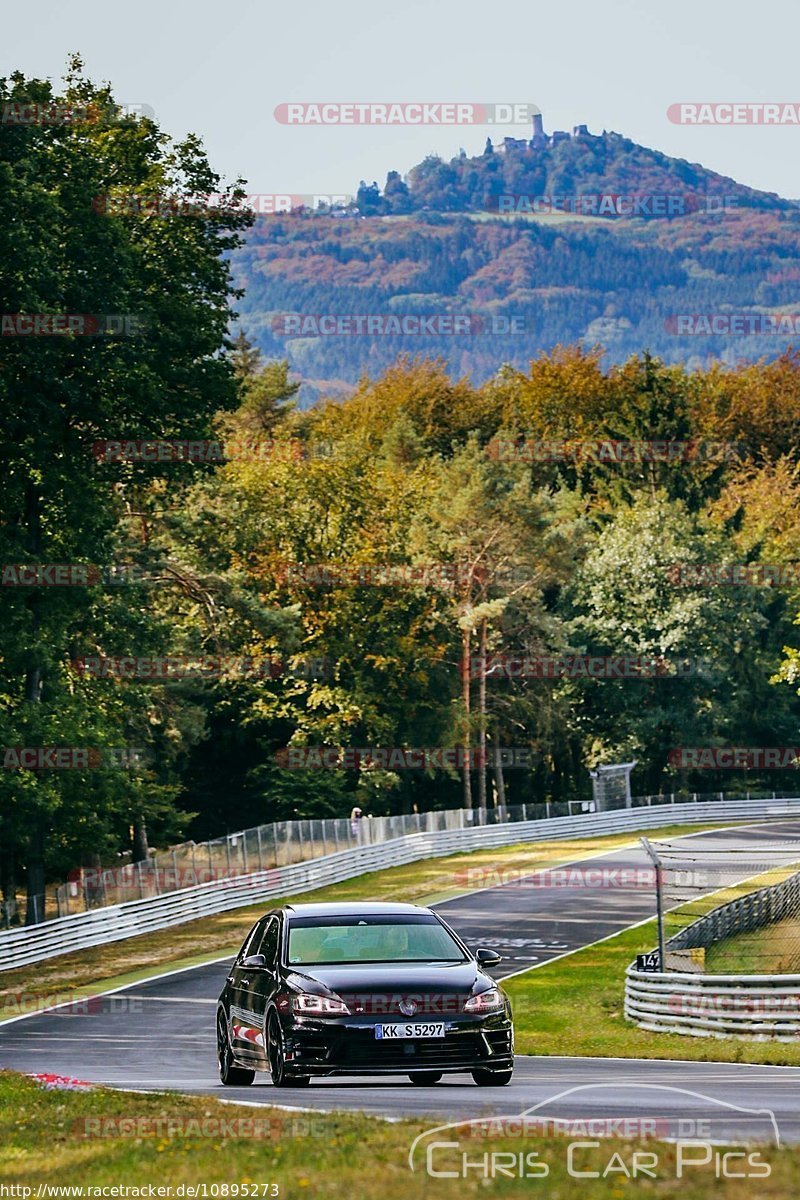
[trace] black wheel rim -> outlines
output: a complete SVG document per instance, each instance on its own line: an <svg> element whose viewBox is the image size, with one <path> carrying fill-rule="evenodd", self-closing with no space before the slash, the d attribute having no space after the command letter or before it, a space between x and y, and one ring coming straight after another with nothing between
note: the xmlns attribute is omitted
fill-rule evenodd
<svg viewBox="0 0 800 1200"><path fill-rule="evenodd" d="M280 1031L276 1021L274 1019L270 1021L269 1034L269 1058L271 1073L274 1080L282 1080L283 1076L283 1055Z"/></svg>
<svg viewBox="0 0 800 1200"><path fill-rule="evenodd" d="M228 1063L229 1049L227 1035L222 1017L220 1015L217 1025L218 1059L221 1072L226 1072L228 1068Z"/></svg>

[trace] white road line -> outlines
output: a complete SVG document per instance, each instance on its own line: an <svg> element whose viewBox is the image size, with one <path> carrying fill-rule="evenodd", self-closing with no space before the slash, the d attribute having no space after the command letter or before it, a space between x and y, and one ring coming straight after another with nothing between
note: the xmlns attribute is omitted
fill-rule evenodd
<svg viewBox="0 0 800 1200"><path fill-rule="evenodd" d="M141 1001L165 1003L199 1004L202 1005L216 1005L216 1000L208 998L199 998L179 997L140 995L132 994L130 998Z"/></svg>

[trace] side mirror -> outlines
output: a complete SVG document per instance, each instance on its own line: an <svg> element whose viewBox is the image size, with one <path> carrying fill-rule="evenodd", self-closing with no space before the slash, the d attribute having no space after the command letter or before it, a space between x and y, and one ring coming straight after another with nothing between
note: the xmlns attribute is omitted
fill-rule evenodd
<svg viewBox="0 0 800 1200"><path fill-rule="evenodd" d="M475 958L481 967L489 968L499 965L502 961L502 957L494 950L484 948L476 949Z"/></svg>
<svg viewBox="0 0 800 1200"><path fill-rule="evenodd" d="M265 956L261 954L255 954L245 958L242 964L243 967L249 969L265 969L267 966L267 960Z"/></svg>

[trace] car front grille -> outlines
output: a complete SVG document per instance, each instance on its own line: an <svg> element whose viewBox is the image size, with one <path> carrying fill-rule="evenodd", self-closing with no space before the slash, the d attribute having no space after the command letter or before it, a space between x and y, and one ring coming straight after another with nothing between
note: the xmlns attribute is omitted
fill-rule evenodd
<svg viewBox="0 0 800 1200"><path fill-rule="evenodd" d="M452 1068L460 1066L467 1068L488 1057L486 1045L480 1034L479 1033L450 1034L443 1038L383 1040L370 1036L344 1037L331 1056L339 1067L361 1068L366 1071L396 1069L410 1071L421 1069Z"/></svg>

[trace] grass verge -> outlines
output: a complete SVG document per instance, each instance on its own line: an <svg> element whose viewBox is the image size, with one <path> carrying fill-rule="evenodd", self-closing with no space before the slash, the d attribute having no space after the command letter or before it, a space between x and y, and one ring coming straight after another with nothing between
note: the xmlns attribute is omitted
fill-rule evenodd
<svg viewBox="0 0 800 1200"><path fill-rule="evenodd" d="M719 974L750 974L795 973L800 972L800 917L794 916L760 929L736 935L709 947L706 952L706 971Z"/></svg>
<svg viewBox="0 0 800 1200"><path fill-rule="evenodd" d="M529 1197L564 1200L618 1200L631 1190L623 1171L631 1167L633 1151L640 1148L656 1158L656 1178L635 1181L651 1195L696 1200L722 1196L737 1200L752 1196L753 1179L718 1180L713 1165L694 1168L677 1178L677 1146L651 1141L639 1146L634 1141L609 1140L577 1158L576 1169L601 1172L613 1160L607 1178L574 1178L567 1171L568 1140L564 1137L460 1139L459 1150L437 1151L431 1163L439 1171L456 1169L456 1178L427 1175L424 1155L412 1174L407 1156L414 1137L441 1122L432 1119L389 1122L356 1114L316 1114L227 1105L208 1098L117 1093L100 1089L89 1092L47 1092L23 1077L3 1071L0 1075L0 1183L32 1191L3 1191L26 1200L40 1188L79 1187L83 1188L118 1187L176 1189L183 1185L206 1185L205 1197L279 1196L283 1200L300 1196L344 1200L416 1200L425 1197L448 1200L470 1196ZM757 1179L759 1200L782 1200L795 1193L800 1170L800 1149L763 1147L757 1154L770 1167L770 1177ZM474 1166L460 1178L461 1152L473 1163L492 1153L505 1152L504 1172L488 1179ZM520 1155L538 1154L537 1165L547 1167L547 1174L520 1178Z"/></svg>

